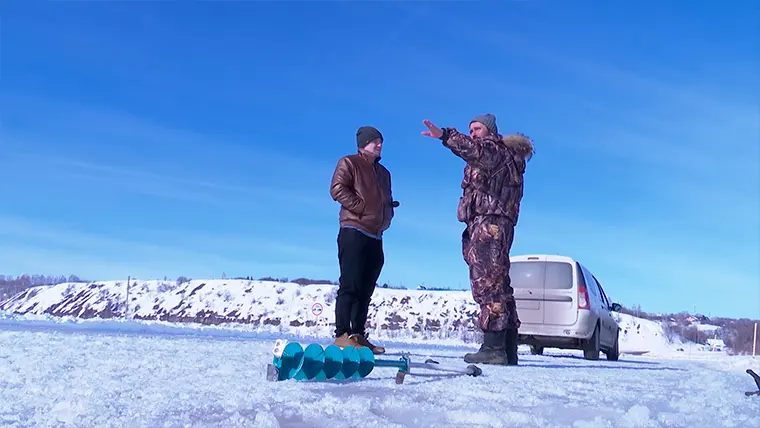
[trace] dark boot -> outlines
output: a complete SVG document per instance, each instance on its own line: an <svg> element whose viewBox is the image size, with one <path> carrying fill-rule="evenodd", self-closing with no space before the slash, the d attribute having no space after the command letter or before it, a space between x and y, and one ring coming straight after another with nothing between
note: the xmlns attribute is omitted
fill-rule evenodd
<svg viewBox="0 0 760 428"><path fill-rule="evenodd" d="M484 332L484 341L478 352L465 354L464 361L473 364L488 364L503 365L507 363L507 355L505 351L506 336L506 330L493 332L493 331Z"/></svg>
<svg viewBox="0 0 760 428"><path fill-rule="evenodd" d="M507 365L518 365L518 355L517 351L518 347L518 329L508 329L505 336L506 352Z"/></svg>

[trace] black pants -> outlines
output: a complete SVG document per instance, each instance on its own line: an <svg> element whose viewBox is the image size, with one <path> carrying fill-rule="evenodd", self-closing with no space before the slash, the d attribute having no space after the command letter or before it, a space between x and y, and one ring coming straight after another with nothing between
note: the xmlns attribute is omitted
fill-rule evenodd
<svg viewBox="0 0 760 428"><path fill-rule="evenodd" d="M339 287L336 299L336 310L335 319L336 323L335 336L340 336L345 333L352 334L364 334L370 301L384 263L384 257L382 241L365 235L361 231L350 228L341 228L337 238L338 248L338 255L340 270Z"/></svg>

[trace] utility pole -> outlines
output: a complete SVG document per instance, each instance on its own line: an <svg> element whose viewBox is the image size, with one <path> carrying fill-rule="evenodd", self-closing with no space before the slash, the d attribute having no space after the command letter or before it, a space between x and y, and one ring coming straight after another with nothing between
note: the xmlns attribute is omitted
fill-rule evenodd
<svg viewBox="0 0 760 428"><path fill-rule="evenodd" d="M125 318L129 317L128 316L129 308L129 293L131 278L131 276L128 276L128 278L126 286L126 299Z"/></svg>
<svg viewBox="0 0 760 428"><path fill-rule="evenodd" d="M699 345L699 325L702 323L698 320L700 319L697 319L697 323L695 326L695 344ZM697 313L696 310L696 306L695 304L693 309L694 311L694 317L696 318Z"/></svg>
<svg viewBox="0 0 760 428"><path fill-rule="evenodd" d="M690 360L691 359L691 355L692 343L690 340L689 345L688 359ZM693 317L693 313L696 312L695 306L694 306L692 314L690 314L690 317ZM690 326L693 326L693 322L690 322Z"/></svg>

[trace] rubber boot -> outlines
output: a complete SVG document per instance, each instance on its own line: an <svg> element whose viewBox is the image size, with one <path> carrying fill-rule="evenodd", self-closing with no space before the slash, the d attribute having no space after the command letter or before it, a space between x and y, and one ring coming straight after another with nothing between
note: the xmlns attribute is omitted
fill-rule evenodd
<svg viewBox="0 0 760 428"><path fill-rule="evenodd" d="M505 336L505 348L506 353L507 365L518 365L518 329L507 329Z"/></svg>
<svg viewBox="0 0 760 428"><path fill-rule="evenodd" d="M506 337L506 330L500 331L488 331L484 332L484 341L478 352L465 354L464 361L473 364L486 364L505 365L507 362L507 355L505 351Z"/></svg>

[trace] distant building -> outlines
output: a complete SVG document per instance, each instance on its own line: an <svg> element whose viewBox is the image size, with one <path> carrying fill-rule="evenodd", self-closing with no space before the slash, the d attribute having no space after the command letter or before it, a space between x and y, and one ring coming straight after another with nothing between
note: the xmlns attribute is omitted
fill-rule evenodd
<svg viewBox="0 0 760 428"><path fill-rule="evenodd" d="M724 341L722 339L714 338L712 339L707 339L707 344L709 348L710 351L720 352L724 350L725 345Z"/></svg>

